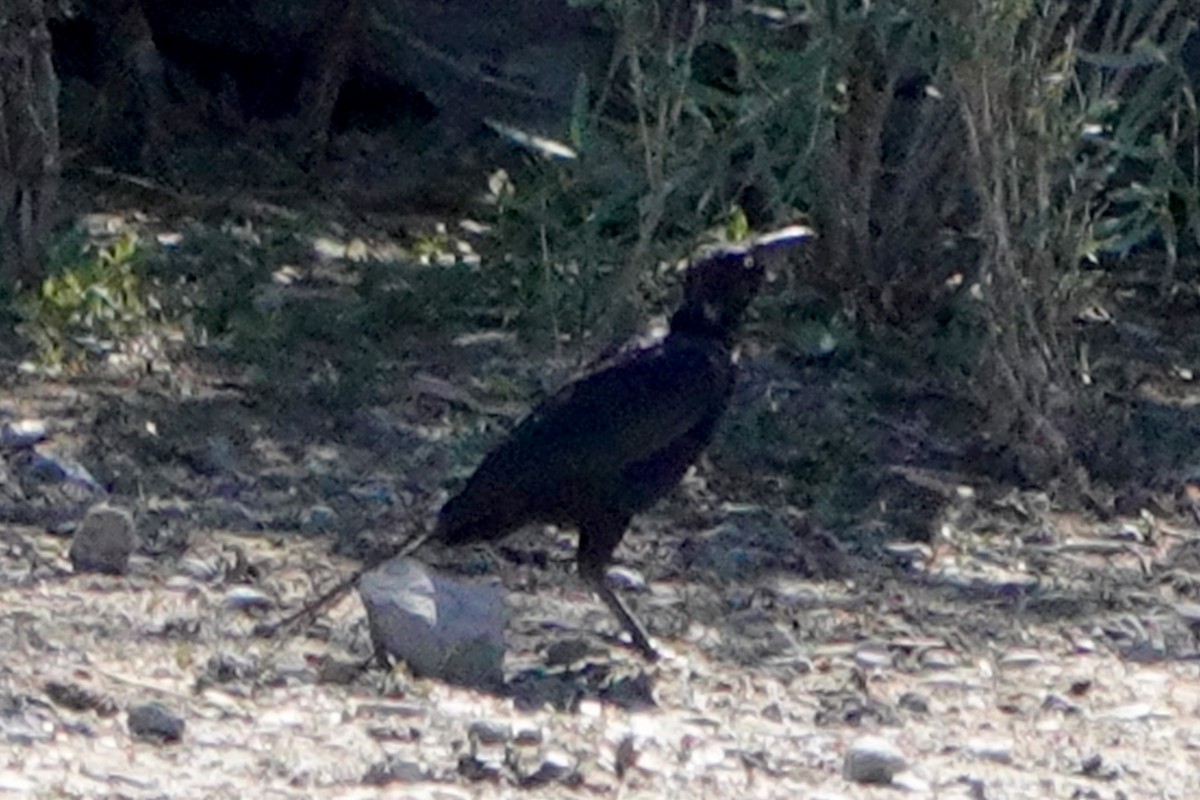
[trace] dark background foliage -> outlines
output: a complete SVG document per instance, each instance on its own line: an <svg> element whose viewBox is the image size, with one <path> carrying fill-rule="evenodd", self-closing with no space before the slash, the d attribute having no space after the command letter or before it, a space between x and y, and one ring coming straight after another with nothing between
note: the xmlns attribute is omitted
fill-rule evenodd
<svg viewBox="0 0 1200 800"><path fill-rule="evenodd" d="M335 416L377 401L413 379L411 364L459 337L516 333L532 351L583 363L612 348L671 303L679 263L699 243L803 219L819 232L812 246L776 266L751 322L746 403L733 413L714 458L838 522L868 517L884 506L916 506L912 535L928 536L927 498L886 467L930 469L1048 490L1062 503L1109 513L1132 486L1172 492L1190 469L1196 424L1185 403L1197 353L1189 320L1200 304L1195 256L1200 235L1196 98L1200 45L1192 3L1137 0L958 2L785 2L769 7L682 2L428 2L393 0L168 3L155 0L84 0L47 9L50 52L60 85L62 232L84 213L149 209L148 223L42 235L48 257L7 274L13 317L49 369L83 370L141 336L169 363L179 346L247 371L264 401L305 398ZM527 400L563 376L553 370L534 384L485 384L502 402Z"/></svg>

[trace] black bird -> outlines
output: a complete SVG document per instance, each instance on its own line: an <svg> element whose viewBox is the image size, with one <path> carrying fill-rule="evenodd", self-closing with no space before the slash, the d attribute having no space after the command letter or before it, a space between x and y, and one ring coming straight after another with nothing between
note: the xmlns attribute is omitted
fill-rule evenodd
<svg viewBox="0 0 1200 800"><path fill-rule="evenodd" d="M734 384L733 335L763 279L762 251L778 243L807 237L807 229L795 226L742 246L713 249L695 259L685 274L683 302L671 317L668 336L656 346L623 354L604 368L570 383L540 404L482 462L462 490L442 507L434 537L452 545L502 539L530 522L576 527L579 537L577 556L578 571L618 618L638 648L650 659L657 656L645 631L605 581L605 569L635 513L648 508L675 486L711 439L720 416L728 404Z"/></svg>

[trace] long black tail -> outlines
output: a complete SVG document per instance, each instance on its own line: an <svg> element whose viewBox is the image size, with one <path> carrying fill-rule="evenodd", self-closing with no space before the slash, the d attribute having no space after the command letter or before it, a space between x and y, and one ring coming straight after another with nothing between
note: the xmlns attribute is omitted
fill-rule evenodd
<svg viewBox="0 0 1200 800"><path fill-rule="evenodd" d="M355 587L362 576L378 567L383 563L394 558L405 558L413 553L435 536L437 532L426 532L418 535L403 546L394 555L373 558L316 599L307 603L296 612L273 624L263 624L256 627L255 634L265 638L271 638L281 631L289 629L301 621L311 622L322 609L339 599Z"/></svg>

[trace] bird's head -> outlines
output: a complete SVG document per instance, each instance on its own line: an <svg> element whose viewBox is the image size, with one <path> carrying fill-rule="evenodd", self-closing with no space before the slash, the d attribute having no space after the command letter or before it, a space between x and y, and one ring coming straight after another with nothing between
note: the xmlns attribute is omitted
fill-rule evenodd
<svg viewBox="0 0 1200 800"><path fill-rule="evenodd" d="M736 329L746 308L758 292L765 275L764 258L768 252L811 237L812 231L798 224L736 244L727 244L705 249L692 261L685 274L683 301L671 320L671 331L730 334Z"/></svg>

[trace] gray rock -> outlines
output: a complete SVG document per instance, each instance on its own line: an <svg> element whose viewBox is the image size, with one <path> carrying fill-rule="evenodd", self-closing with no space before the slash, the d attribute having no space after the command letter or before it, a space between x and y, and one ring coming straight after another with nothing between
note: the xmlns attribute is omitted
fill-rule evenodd
<svg viewBox="0 0 1200 800"><path fill-rule="evenodd" d="M390 756L384 761L372 766L363 778L363 784L380 786L392 783L414 783L428 779L426 769L418 762L401 758L397 756Z"/></svg>
<svg viewBox="0 0 1200 800"><path fill-rule="evenodd" d="M358 590L367 610L373 642L378 649L406 662L416 674L439 678L453 683L484 688L497 688L503 684L502 662L505 654L504 629L507 616L502 587L497 584L464 584L436 573L413 558L391 560L362 577Z"/></svg>
<svg viewBox="0 0 1200 800"><path fill-rule="evenodd" d="M484 720L479 720L471 724L468 730L469 740L483 744L499 744L504 743L511 739L513 734L512 726L506 723Z"/></svg>
<svg viewBox="0 0 1200 800"><path fill-rule="evenodd" d="M525 727L517 730L514 739L515 744L526 747L541 745L544 739L544 735L541 729L536 727Z"/></svg>
<svg viewBox="0 0 1200 800"><path fill-rule="evenodd" d="M265 527L260 515L241 502L223 497L212 497L205 500L200 506L198 520L203 525L237 531L256 531Z"/></svg>
<svg viewBox="0 0 1200 800"><path fill-rule="evenodd" d="M796 535L793 530L770 515L749 507L732 512L729 520L695 537L688 546L684 556L698 567L711 571L724 580L733 581L747 580L787 563L796 551Z"/></svg>
<svg viewBox="0 0 1200 800"><path fill-rule="evenodd" d="M621 566L617 566L607 569L608 582L614 587L629 592L643 592L647 590L647 584L643 574L633 569Z"/></svg>
<svg viewBox="0 0 1200 800"><path fill-rule="evenodd" d="M271 609L274 605L273 599L262 591L246 586L238 586L230 589L226 595L226 604L233 609L247 611L265 611Z"/></svg>
<svg viewBox="0 0 1200 800"><path fill-rule="evenodd" d="M130 557L136 545L136 537L133 519L129 511L102 503L90 509L74 535L70 552L70 558L76 572L97 572L111 574L122 574L126 571Z"/></svg>
<svg viewBox="0 0 1200 800"><path fill-rule="evenodd" d="M553 782L568 782L576 773L576 761L571 755L563 751L553 750L546 754L537 770L522 781L522 785L529 787L538 786Z"/></svg>
<svg viewBox="0 0 1200 800"><path fill-rule="evenodd" d="M551 667L568 665L587 657L594 650L588 642L580 638L575 638L556 642L548 647L546 654L546 666Z"/></svg>
<svg viewBox="0 0 1200 800"><path fill-rule="evenodd" d="M128 714L128 726L131 733L139 739L158 742L176 742L181 739L185 729L185 721L160 703L152 702L131 708Z"/></svg>
<svg viewBox="0 0 1200 800"><path fill-rule="evenodd" d="M308 534L316 534L329 532L332 528L337 515L333 509L326 505L314 505L304 511L301 517L300 524L301 531Z"/></svg>
<svg viewBox="0 0 1200 800"><path fill-rule="evenodd" d="M1013 760L1013 742L1003 739L978 737L967 741L965 748L967 752L976 757L1002 764L1011 764Z"/></svg>
<svg viewBox="0 0 1200 800"><path fill-rule="evenodd" d="M86 468L72 457L44 442L34 446L32 450L33 456L29 463L29 472L38 479L49 482L60 482L81 488L89 492L103 492L104 490Z"/></svg>
<svg viewBox="0 0 1200 800"><path fill-rule="evenodd" d="M888 784L892 783L896 775L907 767L907 763L902 753L891 742L876 736L865 736L855 741L846 752L843 767L843 774L846 779L857 783Z"/></svg>
<svg viewBox="0 0 1200 800"><path fill-rule="evenodd" d="M47 425L43 420L33 419L22 419L4 423L0 428L0 444L15 446L29 446L47 437Z"/></svg>

